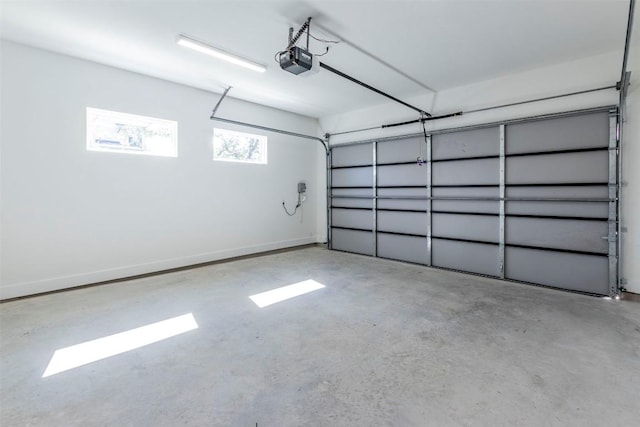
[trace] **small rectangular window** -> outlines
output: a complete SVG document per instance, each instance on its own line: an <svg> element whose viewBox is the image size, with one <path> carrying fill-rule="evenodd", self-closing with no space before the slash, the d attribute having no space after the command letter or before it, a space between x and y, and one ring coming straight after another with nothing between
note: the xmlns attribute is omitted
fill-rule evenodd
<svg viewBox="0 0 640 427"><path fill-rule="evenodd" d="M177 157L177 122L168 120L91 108L87 107L87 149L92 151L115 152L172 157Z"/></svg>
<svg viewBox="0 0 640 427"><path fill-rule="evenodd" d="M259 135L214 128L213 147L213 160L240 162L263 164L267 164L267 136L263 135Z"/></svg>

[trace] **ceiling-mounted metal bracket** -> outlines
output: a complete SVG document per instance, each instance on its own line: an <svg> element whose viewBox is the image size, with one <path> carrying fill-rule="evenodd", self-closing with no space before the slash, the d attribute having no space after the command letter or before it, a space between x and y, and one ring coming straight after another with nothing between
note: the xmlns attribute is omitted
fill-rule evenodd
<svg viewBox="0 0 640 427"><path fill-rule="evenodd" d="M627 91L630 84L631 71L627 71L622 75L622 79L616 83L616 90L621 91L621 96L622 96L626 97Z"/></svg>
<svg viewBox="0 0 640 427"><path fill-rule="evenodd" d="M309 28L312 17L308 17L307 20L301 27L298 31L295 36L292 36L293 30L290 26L289 32L289 36L288 45L286 50L290 50L295 45L302 34L307 30L307 37L306 46L308 51L309 45Z"/></svg>
<svg viewBox="0 0 640 427"><path fill-rule="evenodd" d="M221 97L213 109L210 118L212 119L214 118L217 111L222 102L227 95L232 86L228 86L230 87L226 88Z"/></svg>

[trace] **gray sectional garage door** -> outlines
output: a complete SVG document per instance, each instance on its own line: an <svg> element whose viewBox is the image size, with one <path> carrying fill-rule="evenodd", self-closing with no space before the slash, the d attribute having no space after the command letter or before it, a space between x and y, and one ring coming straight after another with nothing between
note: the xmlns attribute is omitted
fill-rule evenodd
<svg viewBox="0 0 640 427"><path fill-rule="evenodd" d="M330 243L332 249L357 253L601 295L614 294L617 289L617 133L617 112L608 108L450 131L334 146L331 150L331 188Z"/></svg>

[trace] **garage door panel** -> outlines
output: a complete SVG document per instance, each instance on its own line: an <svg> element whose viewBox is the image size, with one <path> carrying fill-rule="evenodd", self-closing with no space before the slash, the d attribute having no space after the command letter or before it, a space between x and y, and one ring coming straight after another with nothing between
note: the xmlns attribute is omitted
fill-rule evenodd
<svg viewBox="0 0 640 427"><path fill-rule="evenodd" d="M412 234L422 235L426 236L427 232L427 217L424 213L408 212L386 211L379 211L377 213L377 230L382 231Z"/></svg>
<svg viewBox="0 0 640 427"><path fill-rule="evenodd" d="M499 197L499 190L498 186L492 187L493 186L485 187L476 187L471 186L467 187L438 188L432 188L432 195L435 197L466 197L481 198L490 197L495 198Z"/></svg>
<svg viewBox="0 0 640 427"><path fill-rule="evenodd" d="M521 281L568 289L604 295L608 294L608 257L587 255L508 247L505 252L506 278Z"/></svg>
<svg viewBox="0 0 640 427"><path fill-rule="evenodd" d="M365 209L368 208L372 208L373 204L373 199L362 199L340 198L333 198L332 201L332 208L361 208Z"/></svg>
<svg viewBox="0 0 640 427"><path fill-rule="evenodd" d="M497 216L452 214L448 214L432 213L432 236L483 241L497 243L499 238L499 219Z"/></svg>
<svg viewBox="0 0 640 427"><path fill-rule="evenodd" d="M377 249L379 257L422 264L427 264L427 242L426 238L378 233Z"/></svg>
<svg viewBox="0 0 640 427"><path fill-rule="evenodd" d="M432 193L434 199L432 203L432 207L433 211L450 212L466 212L489 213L499 214L499 201L457 200L438 200L437 197L482 198L499 198L499 187L463 187L441 188L433 188Z"/></svg>
<svg viewBox="0 0 640 427"><path fill-rule="evenodd" d="M488 184L495 185L499 185L499 159L478 159L472 160L453 161L432 163L432 185L484 185Z"/></svg>
<svg viewBox="0 0 640 427"><path fill-rule="evenodd" d="M410 164L406 165L380 166L377 167L377 185L382 187L385 186L426 186L427 182L427 167L415 164Z"/></svg>
<svg viewBox="0 0 640 427"><path fill-rule="evenodd" d="M579 183L608 183L608 151L595 151L589 152L537 155L513 157L506 158L506 185L516 184Z"/></svg>
<svg viewBox="0 0 640 427"><path fill-rule="evenodd" d="M608 186L604 183L603 185L583 186L529 186L510 187L506 188L506 193L507 197L517 197L560 198L608 198Z"/></svg>
<svg viewBox="0 0 640 427"><path fill-rule="evenodd" d="M378 143L377 148L377 160L378 164L412 161L415 162L418 156L426 157L426 154L420 154L426 152L427 147L423 136Z"/></svg>
<svg viewBox="0 0 640 427"><path fill-rule="evenodd" d="M373 163L373 147L371 143L365 144L351 145L342 147L338 145L332 147L332 166L335 167L351 166L356 165L369 165Z"/></svg>
<svg viewBox="0 0 640 427"><path fill-rule="evenodd" d="M379 209L392 209L405 210L422 211L426 212L428 208L428 200L401 200L379 199L377 203Z"/></svg>
<svg viewBox="0 0 640 427"><path fill-rule="evenodd" d="M373 189L333 189L331 192L333 196L342 196L346 197L350 196L369 197L369 199L336 197L331 199L332 207L343 207L366 208L373 208L373 201L372 197L373 193Z"/></svg>
<svg viewBox="0 0 640 427"><path fill-rule="evenodd" d="M507 214L527 214L534 215L580 217L599 218L608 218L608 201L598 202L544 201L507 201L505 208ZM561 186L507 187L506 192L507 198L526 198L569 199L608 199L608 185L598 185L596 186Z"/></svg>
<svg viewBox="0 0 640 427"><path fill-rule="evenodd" d="M425 197L428 195L426 186L423 188L378 188L378 196L407 197Z"/></svg>
<svg viewBox="0 0 640 427"><path fill-rule="evenodd" d="M607 111L591 114L515 124L506 125L506 154L511 154L544 151L603 147L608 147L609 131L609 117Z"/></svg>
<svg viewBox="0 0 640 427"><path fill-rule="evenodd" d="M353 228L372 229L373 225L373 210L359 210L334 208L332 211L332 226Z"/></svg>
<svg viewBox="0 0 640 427"><path fill-rule="evenodd" d="M500 132L498 126L487 128L477 129L461 132L456 132L432 135L432 160L481 156L499 155L499 142Z"/></svg>
<svg viewBox="0 0 640 427"><path fill-rule="evenodd" d="M332 170L332 187L373 187L373 167L364 167L362 168L336 169Z"/></svg>
<svg viewBox="0 0 640 427"><path fill-rule="evenodd" d="M483 201L478 202L470 201L452 201L434 200L432 206L433 212L449 212L472 213L482 213L499 214L499 202Z"/></svg>
<svg viewBox="0 0 640 427"><path fill-rule="evenodd" d="M505 236L507 244L513 244L589 252L595 252L607 255L608 249L608 242L602 238L608 236L608 223L604 221L591 221L560 219L527 218L519 217L507 217L506 222L506 231Z"/></svg>
<svg viewBox="0 0 640 427"><path fill-rule="evenodd" d="M576 216L588 218L607 218L608 214L608 202L590 202L586 203L576 202L507 202L505 209L507 215L514 215L518 214L523 215L558 216L572 217Z"/></svg>
<svg viewBox="0 0 640 427"><path fill-rule="evenodd" d="M421 210L426 212L428 208L428 199L418 200L387 199L381 198L377 200L378 208L383 209ZM382 197L413 197L424 198L428 195L426 187L424 188L382 188L378 189L378 195Z"/></svg>
<svg viewBox="0 0 640 427"><path fill-rule="evenodd" d="M332 190L332 195L339 196L357 196L372 197L374 192L372 188L337 188Z"/></svg>
<svg viewBox="0 0 640 427"><path fill-rule="evenodd" d="M368 255L373 255L374 242L373 233L364 231L338 229L334 228L332 231L332 249Z"/></svg>
<svg viewBox="0 0 640 427"><path fill-rule="evenodd" d="M470 272L480 274L494 276L498 276L498 245L463 242L439 239L434 238L432 242L432 265L440 267Z"/></svg>
<svg viewBox="0 0 640 427"><path fill-rule="evenodd" d="M379 209L389 209L408 210L412 210L427 211L428 207L428 200L407 200L385 199L378 199L377 203Z"/></svg>

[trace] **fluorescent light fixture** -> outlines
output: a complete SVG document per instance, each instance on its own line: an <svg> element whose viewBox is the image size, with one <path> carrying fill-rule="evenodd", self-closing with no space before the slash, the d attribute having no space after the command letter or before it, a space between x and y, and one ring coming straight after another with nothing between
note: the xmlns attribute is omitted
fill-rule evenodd
<svg viewBox="0 0 640 427"><path fill-rule="evenodd" d="M258 72L265 72L267 67L239 56L225 51L208 44L179 34L176 40L178 45L189 48L194 50L229 62Z"/></svg>
<svg viewBox="0 0 640 427"><path fill-rule="evenodd" d="M192 314L191 313L176 317L94 340L57 350L55 352L42 376L43 378L119 354L157 342L183 333L198 328L197 324Z"/></svg>
<svg viewBox="0 0 640 427"><path fill-rule="evenodd" d="M259 307L262 308L275 303L279 302L298 296L323 288L325 288L325 286L311 279L294 284L275 289L248 297Z"/></svg>

